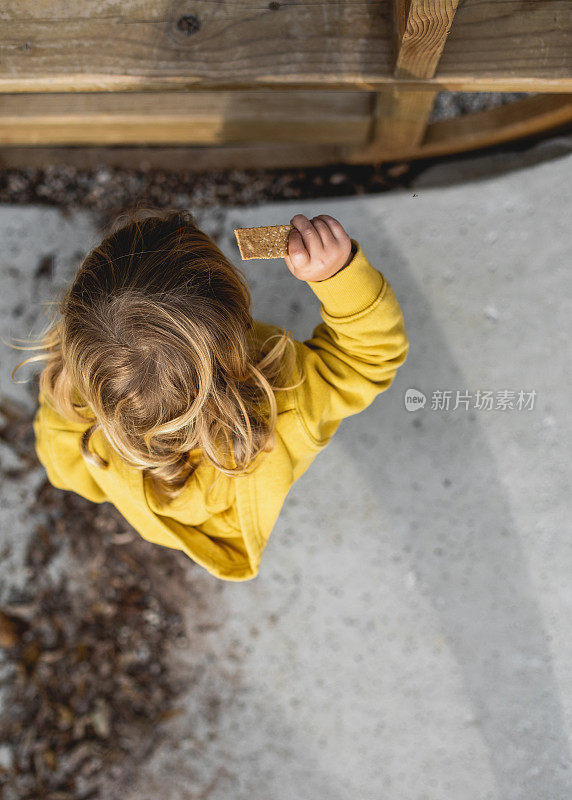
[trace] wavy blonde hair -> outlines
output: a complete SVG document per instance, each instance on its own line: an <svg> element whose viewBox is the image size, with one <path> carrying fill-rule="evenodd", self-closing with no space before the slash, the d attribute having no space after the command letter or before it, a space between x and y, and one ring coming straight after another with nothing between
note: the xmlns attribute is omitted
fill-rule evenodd
<svg viewBox="0 0 572 800"><path fill-rule="evenodd" d="M294 388L304 381L285 386L284 380L293 373L296 350L288 330L258 341L250 310L252 299L248 281L201 229L188 211L134 206L120 214L106 231L105 239L86 256L62 298L50 304L59 306L49 324L35 340L41 344L16 349L41 349L46 352L19 363L11 374L28 362L47 360L39 380L39 390L57 413L71 421L91 423L81 437L82 457L102 469L110 465L89 448L90 437L99 429L124 462L148 475L160 499L175 499L203 457L218 470L230 476L245 473L258 454L274 449L277 406L274 392ZM278 341L265 352L268 341L278 336ZM223 462L230 454L231 464Z"/></svg>

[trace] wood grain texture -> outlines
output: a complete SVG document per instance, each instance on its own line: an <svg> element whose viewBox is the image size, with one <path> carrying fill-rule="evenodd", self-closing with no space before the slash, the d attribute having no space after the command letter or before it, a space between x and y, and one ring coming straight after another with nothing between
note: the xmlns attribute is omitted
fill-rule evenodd
<svg viewBox="0 0 572 800"><path fill-rule="evenodd" d="M91 169L101 166L138 169L156 168L180 172L201 173L206 171L237 168L244 169L313 167L347 163L372 164L369 149L334 145L297 144L257 144L206 146L136 147L82 147L8 146L0 147L0 168L43 167L48 163ZM504 106L455 119L432 123L428 127L424 144L414 150L381 154L379 161L409 160L477 149L526 136L537 135L567 126L564 130L572 130L572 96L550 94L528 98Z"/></svg>
<svg viewBox="0 0 572 800"><path fill-rule="evenodd" d="M360 144L365 141L370 124L370 95L366 93L276 89L263 92L109 93L53 94L0 94L0 144L40 145L55 144L216 144L264 141L277 142L308 142L327 144Z"/></svg>
<svg viewBox="0 0 572 800"><path fill-rule="evenodd" d="M322 89L376 90L400 82L393 76L392 1L324 0L308 3L283 0L272 10L267 2L216 0L198 0L188 7L161 0L108 0L103 6L86 0L53 0L39 3L28 0L3 0L0 39L0 92L157 91L164 89L249 89L279 86ZM408 78L403 86L470 91L572 91L572 2L565 0L526 2L522 0L464 0L459 9L434 79ZM196 16L200 29L189 35L177 26L182 16Z"/></svg>
<svg viewBox="0 0 572 800"><path fill-rule="evenodd" d="M406 160L424 158L479 149L556 129L572 130L572 94L564 95L545 94L523 99L495 108L429 124L422 144L416 147L405 147L400 151L393 149L384 154L378 148L375 161ZM347 148L346 158L349 163L371 163L373 155L371 145L363 148Z"/></svg>
<svg viewBox="0 0 572 800"><path fill-rule="evenodd" d="M396 20L396 27L400 30L405 17L405 25L396 59L395 76L399 78L432 78L436 71L458 4L458 0L407 0L408 12L401 12Z"/></svg>
<svg viewBox="0 0 572 800"><path fill-rule="evenodd" d="M410 5L411 0L393 0L393 42L394 64L397 60L406 28Z"/></svg>
<svg viewBox="0 0 572 800"><path fill-rule="evenodd" d="M458 0L394 0L394 35L396 63L394 73L397 78L415 77L420 78L433 78L458 4ZM388 91L378 93L371 139L369 150L372 160L377 160L379 155L416 148L422 141L437 92L403 89L399 87L394 87Z"/></svg>
<svg viewBox="0 0 572 800"><path fill-rule="evenodd" d="M562 126L572 124L572 94L564 95L537 95L483 111L464 115L457 118L435 122L428 126L424 140L415 157L435 156L447 153L454 153L488 146L532 135Z"/></svg>
<svg viewBox="0 0 572 800"><path fill-rule="evenodd" d="M375 161L381 153L385 157L392 152L403 152L403 150L415 148L421 143L434 102L435 92L407 90L395 87L376 94L375 123L369 149L371 160Z"/></svg>

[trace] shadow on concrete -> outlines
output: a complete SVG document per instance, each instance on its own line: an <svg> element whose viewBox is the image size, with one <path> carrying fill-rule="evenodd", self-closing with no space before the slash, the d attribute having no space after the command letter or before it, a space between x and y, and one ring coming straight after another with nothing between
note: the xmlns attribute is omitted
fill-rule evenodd
<svg viewBox="0 0 572 800"><path fill-rule="evenodd" d="M568 738L559 690L552 667L549 641L528 567L495 461L475 410L452 414L426 409L412 414L405 410L402 397L406 388L415 387L427 393L429 407L432 390L466 387L462 365L456 364L438 323L429 314L423 292L388 233L379 229L379 219L369 222L383 249L378 261L389 265L388 274L404 311L411 344L409 357L389 391L393 401L370 411L360 434L361 420L342 426L336 436L374 490L384 517L390 519L387 535L401 538L395 545L405 550L420 590L435 609L450 648L457 659L484 743L488 748L491 771L496 780L499 798L572 797L572 775L565 771L570 760ZM397 495L408 499L392 526L392 502ZM378 440L368 449L365 469L362 437ZM387 440L392 441L393 458L387 459Z"/></svg>
<svg viewBox="0 0 572 800"><path fill-rule="evenodd" d="M437 158L413 162L417 175L413 180L411 185L416 188L433 188L457 185L469 181L484 180L507 173L526 169L540 163L565 157L572 152L572 135L569 125L567 130L559 132L551 132L549 137L518 140L495 147Z"/></svg>

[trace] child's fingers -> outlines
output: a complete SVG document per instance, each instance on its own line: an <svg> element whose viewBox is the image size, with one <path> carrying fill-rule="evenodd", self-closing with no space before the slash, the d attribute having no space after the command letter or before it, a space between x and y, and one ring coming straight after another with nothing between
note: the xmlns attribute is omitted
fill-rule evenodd
<svg viewBox="0 0 572 800"><path fill-rule="evenodd" d="M318 216L311 219L312 223L318 232L324 248L336 243L336 240L332 231L326 221Z"/></svg>
<svg viewBox="0 0 572 800"><path fill-rule="evenodd" d="M319 234L312 224L304 214L296 214L291 220L291 224L297 229L301 236L306 249L311 256L322 250L322 241ZM294 262L296 265L296 258Z"/></svg>
<svg viewBox="0 0 572 800"><path fill-rule="evenodd" d="M295 268L303 267L308 262L310 257L307 251L300 232L294 227L290 232L288 242L288 255L284 257L287 265L291 272L295 275Z"/></svg>
<svg viewBox="0 0 572 800"><path fill-rule="evenodd" d="M316 219L321 219L327 223L335 239L341 239L346 237L347 233L341 224L334 218L329 215L325 214L317 215Z"/></svg>

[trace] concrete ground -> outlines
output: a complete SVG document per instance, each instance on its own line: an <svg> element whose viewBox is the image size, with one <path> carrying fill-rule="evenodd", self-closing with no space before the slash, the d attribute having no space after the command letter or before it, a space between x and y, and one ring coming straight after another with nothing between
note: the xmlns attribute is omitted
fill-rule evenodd
<svg viewBox="0 0 572 800"><path fill-rule="evenodd" d="M183 713L165 723L165 740L121 797L125 799L295 800L563 800L572 797L570 734L572 727L572 577L570 383L572 154L493 177L434 187L427 172L412 190L343 199L205 211L192 209L202 226L248 277L253 288L255 317L284 325L297 339L307 338L320 320L318 302L306 285L293 279L283 261L241 261L232 228L288 222L294 213L328 213L340 220L374 265L389 277L403 308L412 348L392 387L361 414L344 421L332 441L292 489L266 549L258 578L244 583L222 583L202 572L196 590L216 595L209 657L182 649L178 668L190 675ZM39 306L70 278L80 252L96 244L91 218L86 211L64 218L56 209L1 207L0 240L3 244L0 328L4 338L38 333L45 323ZM15 546L3 567L4 587L17 579L25 525L19 506L30 486L3 498L2 538ZM57 252L56 274L43 293L33 292L30 271L47 252ZM9 350L0 377L0 392L23 401L29 396L8 377L21 355ZM411 387L426 395L425 408L408 412L403 399ZM494 407L475 407L488 390ZM432 407L449 391L450 409ZM17 319L9 314L20 302L25 310ZM204 711L213 701L219 710L211 718ZM518 409L519 391L528 406Z"/></svg>

